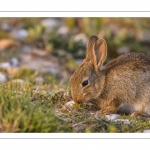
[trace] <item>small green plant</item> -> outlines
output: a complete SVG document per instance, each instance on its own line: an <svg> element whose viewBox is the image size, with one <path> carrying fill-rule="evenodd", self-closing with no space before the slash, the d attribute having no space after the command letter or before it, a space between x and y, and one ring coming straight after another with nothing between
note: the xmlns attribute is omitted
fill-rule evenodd
<svg viewBox="0 0 150 150"><path fill-rule="evenodd" d="M9 86L9 87L5 85L0 85L0 132L63 132L67 132L72 131L70 125L63 122L54 115L54 110L52 110L51 105L47 104L52 102L48 101L44 103L41 102L43 101L37 101L36 103L32 103L31 99L32 99L29 89L26 91L16 91ZM23 88L26 88L25 84Z"/></svg>

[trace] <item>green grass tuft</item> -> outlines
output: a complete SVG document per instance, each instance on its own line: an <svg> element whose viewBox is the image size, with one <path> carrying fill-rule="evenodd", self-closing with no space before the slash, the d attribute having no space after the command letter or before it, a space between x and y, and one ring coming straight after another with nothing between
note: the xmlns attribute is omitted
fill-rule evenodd
<svg viewBox="0 0 150 150"><path fill-rule="evenodd" d="M41 101L37 101L36 103L31 102L32 97L31 96L31 92L27 85L27 91L15 91L15 90L10 87L12 86L6 88L6 85L1 85L0 88L0 132L63 132L67 132L72 131L72 130L69 124L67 124L54 115L54 111L51 106L51 101L46 101L48 102L42 103ZM24 86L25 90L26 86Z"/></svg>

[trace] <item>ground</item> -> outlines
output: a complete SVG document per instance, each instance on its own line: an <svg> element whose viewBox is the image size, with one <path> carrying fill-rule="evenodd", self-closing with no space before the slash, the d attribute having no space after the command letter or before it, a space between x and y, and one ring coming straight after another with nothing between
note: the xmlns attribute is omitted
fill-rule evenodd
<svg viewBox="0 0 150 150"><path fill-rule="evenodd" d="M53 132L57 133L64 132L84 132L101 133L118 132L128 133L135 132L147 132L150 128L150 122L149 118L142 120L133 118L129 115L113 115L105 116L101 114L96 110L91 110L81 105L74 105L71 97L69 83L69 78L85 56L86 44L90 35L97 33L98 36L105 38L108 44L108 56L105 63L121 54L134 51L137 52L141 52L150 55L149 50L150 43L149 24L150 20L146 18L145 19L139 18L74 18L5 18L1 18L0 21L0 100L0 132L45 132L49 133Z"/></svg>

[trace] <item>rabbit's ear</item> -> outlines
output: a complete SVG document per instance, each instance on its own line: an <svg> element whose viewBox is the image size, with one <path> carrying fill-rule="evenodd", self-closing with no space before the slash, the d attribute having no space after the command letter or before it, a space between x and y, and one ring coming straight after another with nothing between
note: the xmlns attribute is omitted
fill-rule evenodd
<svg viewBox="0 0 150 150"><path fill-rule="evenodd" d="M94 66L99 69L104 62L107 56L107 45L105 40L101 38L102 39L98 39L95 43L93 47L94 53L95 54L94 59Z"/></svg>
<svg viewBox="0 0 150 150"><path fill-rule="evenodd" d="M86 59L91 60L94 56L93 50L93 46L98 39L98 37L94 35L92 35L89 40L89 41L87 45L86 58Z"/></svg>

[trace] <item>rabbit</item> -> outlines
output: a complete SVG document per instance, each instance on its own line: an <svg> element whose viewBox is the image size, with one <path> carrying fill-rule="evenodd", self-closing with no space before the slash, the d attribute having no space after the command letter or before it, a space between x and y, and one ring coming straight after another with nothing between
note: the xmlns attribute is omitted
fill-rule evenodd
<svg viewBox="0 0 150 150"><path fill-rule="evenodd" d="M71 94L73 99L75 103L85 103L89 101L93 101L97 106L100 110L101 113L106 115L120 113L130 115L134 117L141 117L146 116L146 117L150 116L150 57L149 57L142 53L138 53L134 52L124 54L110 61L105 65L103 64L107 56L107 43L103 38L99 38L93 34L90 38L87 44L86 57L83 61L78 67L73 74L70 79L70 84Z"/></svg>

